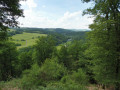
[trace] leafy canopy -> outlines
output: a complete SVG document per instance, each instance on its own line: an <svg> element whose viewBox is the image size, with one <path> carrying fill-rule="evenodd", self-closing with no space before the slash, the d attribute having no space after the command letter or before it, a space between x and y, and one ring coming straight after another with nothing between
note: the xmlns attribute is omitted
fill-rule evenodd
<svg viewBox="0 0 120 90"><path fill-rule="evenodd" d="M20 3L19 5L20 0L0 0L0 31L7 31L5 30L9 27L16 27L18 25L18 21L15 20L19 18L19 17L23 17L23 11L24 10L20 9Z"/></svg>

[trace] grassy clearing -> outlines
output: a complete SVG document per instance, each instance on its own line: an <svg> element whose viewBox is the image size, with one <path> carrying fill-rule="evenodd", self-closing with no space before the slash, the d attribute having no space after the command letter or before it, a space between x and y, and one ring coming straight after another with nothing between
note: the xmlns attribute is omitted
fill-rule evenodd
<svg viewBox="0 0 120 90"><path fill-rule="evenodd" d="M34 45L36 41L38 38L39 37L44 36L48 36L45 34L31 33L25 33L21 34L17 34L11 37L13 38L10 40L17 44L21 44L21 46L17 46L18 49L24 47L26 47Z"/></svg>

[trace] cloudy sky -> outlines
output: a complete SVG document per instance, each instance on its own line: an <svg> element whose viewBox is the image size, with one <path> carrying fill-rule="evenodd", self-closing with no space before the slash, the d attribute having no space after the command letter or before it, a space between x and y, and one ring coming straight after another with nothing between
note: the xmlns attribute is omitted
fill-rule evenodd
<svg viewBox="0 0 120 90"><path fill-rule="evenodd" d="M82 15L83 10L87 9L87 8L92 6L91 2L90 4L86 3L82 3L81 0L28 0L23 2L23 1L20 2L22 6L21 7L23 10L24 8L24 14L25 18L19 18L19 20L21 24L20 26L23 27L30 27L47 28L57 28L74 29L88 29L88 25L92 23L93 22L93 18L89 18L91 17L87 15L83 16Z"/></svg>

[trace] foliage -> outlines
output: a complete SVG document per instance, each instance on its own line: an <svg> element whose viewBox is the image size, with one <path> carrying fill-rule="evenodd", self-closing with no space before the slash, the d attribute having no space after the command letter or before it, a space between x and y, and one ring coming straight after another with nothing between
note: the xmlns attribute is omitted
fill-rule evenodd
<svg viewBox="0 0 120 90"><path fill-rule="evenodd" d="M36 43L35 48L36 52L35 57L36 61L40 66L43 62L44 64L45 59L53 57L52 56L52 54L54 50L55 46L55 42L52 38L51 36L46 36L48 37L40 37L38 41Z"/></svg>
<svg viewBox="0 0 120 90"><path fill-rule="evenodd" d="M58 52L58 59L59 63L65 64L63 65L68 68L69 68L70 60L68 57L69 56L68 53L66 45L65 46L61 46L61 48Z"/></svg>
<svg viewBox="0 0 120 90"><path fill-rule="evenodd" d="M34 64L30 70L27 70L23 72L22 85L22 86L24 89L28 89L33 87L42 86L40 85L45 86L49 83L53 81L57 81L61 79L64 75L66 70L65 69L62 65L58 64L54 59L52 60L48 60L50 59L46 60L44 64L40 67L36 64Z"/></svg>
<svg viewBox="0 0 120 90"><path fill-rule="evenodd" d="M15 90L13 89L19 90L21 85L21 79L16 78L18 79L16 79L14 78L10 81L3 82L5 81L0 82L0 87L1 89L0 90L5 90L3 89L7 90L5 89L9 90L10 89Z"/></svg>
<svg viewBox="0 0 120 90"><path fill-rule="evenodd" d="M115 90L119 90L120 88L120 53L120 29L119 31L120 25L120 1L118 0L112 1L114 0L84 0L82 1L88 2L93 1L94 3L94 7L92 8L87 9L84 13L85 14L91 14L95 16L95 18L94 22L90 27L92 30L93 31L88 34L88 40L89 46L87 52L86 50L88 56L94 60L91 61L93 65L93 70L95 75L95 79L100 83L111 85L115 85Z"/></svg>
<svg viewBox="0 0 120 90"><path fill-rule="evenodd" d="M16 74L16 73L15 70L16 72L15 68L17 60L17 51L14 43L12 43L7 41L1 42L0 40L0 80L6 80L10 79L10 78L15 76Z"/></svg>
<svg viewBox="0 0 120 90"><path fill-rule="evenodd" d="M71 56L71 58L75 61L79 60L81 54L82 57L82 54L83 50L82 49L84 48L81 48L82 44L81 45L81 41L73 41L71 45L68 47L68 51ZM80 52L81 52L81 53L80 54Z"/></svg>
<svg viewBox="0 0 120 90"><path fill-rule="evenodd" d="M23 52L19 54L18 59L19 59L18 63L18 67L19 71L18 69L19 73L21 71L27 70L25 69L30 69L32 64L35 62L32 60L32 56L33 50L29 50L28 52Z"/></svg>
<svg viewBox="0 0 120 90"><path fill-rule="evenodd" d="M8 1L4 0L0 0L0 7L1 5L0 12L0 22L1 20L0 25L0 32L2 30L6 30L7 27L12 27L17 26L18 22L16 20L18 17L23 16L23 12L21 8L20 10L20 6L19 1L21 0L11 0L13 1L6 0Z"/></svg>
<svg viewBox="0 0 120 90"><path fill-rule="evenodd" d="M64 76L61 80L62 83L72 84L76 84L74 83L82 85L87 85L88 83L88 78L86 74L82 69L78 69L77 71L73 71L71 75Z"/></svg>
<svg viewBox="0 0 120 90"><path fill-rule="evenodd" d="M17 46L21 46L22 45L18 43L14 44Z"/></svg>
<svg viewBox="0 0 120 90"><path fill-rule="evenodd" d="M66 84L58 83L54 83L51 85L46 86L48 87L43 87L41 86L36 89L45 90L87 90L89 89L85 88L85 86L77 84Z"/></svg>

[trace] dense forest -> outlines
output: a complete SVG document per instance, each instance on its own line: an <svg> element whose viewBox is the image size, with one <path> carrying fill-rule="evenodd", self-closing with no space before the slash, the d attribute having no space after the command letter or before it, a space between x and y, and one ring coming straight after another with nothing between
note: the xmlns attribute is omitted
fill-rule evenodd
<svg viewBox="0 0 120 90"><path fill-rule="evenodd" d="M120 0L81 0L85 3L93 2L94 6L84 11L83 14L89 14L95 17L94 23L89 26L91 30L89 31L75 31L58 28L16 28L19 23L15 20L19 17L23 17L23 12L20 8L19 0L0 0L0 58L0 90L120 90ZM47 34L44 36L39 36L36 41L34 45L29 46L18 49L16 44L11 40L12 37L19 34L23 34L24 33L32 33Z"/></svg>

